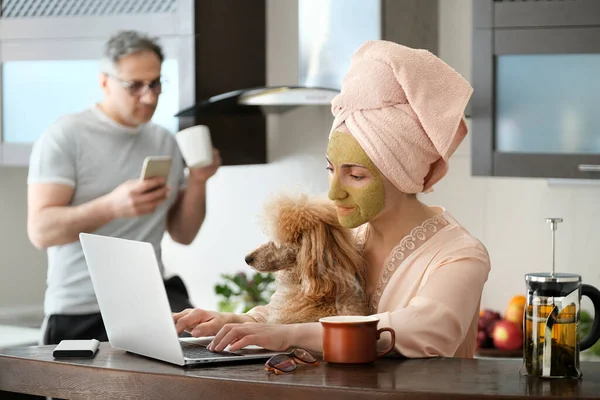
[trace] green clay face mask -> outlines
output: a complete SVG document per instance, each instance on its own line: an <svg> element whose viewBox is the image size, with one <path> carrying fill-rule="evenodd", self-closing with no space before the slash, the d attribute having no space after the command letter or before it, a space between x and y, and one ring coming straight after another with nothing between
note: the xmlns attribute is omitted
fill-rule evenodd
<svg viewBox="0 0 600 400"><path fill-rule="evenodd" d="M330 163L330 186L329 197L337 205L338 219L341 225L347 228L355 228L371 220L383 210L385 203L385 191L384 184L381 174L353 136L343 132L334 132L328 144L327 157Z"/></svg>

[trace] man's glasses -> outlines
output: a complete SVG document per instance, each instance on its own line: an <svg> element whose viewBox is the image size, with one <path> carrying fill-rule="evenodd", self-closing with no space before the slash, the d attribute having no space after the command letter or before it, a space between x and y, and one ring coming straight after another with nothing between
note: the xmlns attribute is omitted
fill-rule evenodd
<svg viewBox="0 0 600 400"><path fill-rule="evenodd" d="M270 358L265 364L265 370L277 374L289 373L296 369L298 363L303 364L307 364L315 366L318 365L316 358L307 351L303 349L298 348L289 353L283 354L278 354Z"/></svg>
<svg viewBox="0 0 600 400"><path fill-rule="evenodd" d="M160 77L148 83L140 81L125 81L112 74L106 74L110 77L114 79L118 82L128 91L130 95L138 97L144 95L149 89L156 95L161 94L162 90L162 85L166 81L160 78Z"/></svg>

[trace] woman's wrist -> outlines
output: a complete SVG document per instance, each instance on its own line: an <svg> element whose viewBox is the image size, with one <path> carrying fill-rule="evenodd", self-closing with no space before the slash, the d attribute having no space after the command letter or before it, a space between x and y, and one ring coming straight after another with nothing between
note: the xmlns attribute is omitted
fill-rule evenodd
<svg viewBox="0 0 600 400"><path fill-rule="evenodd" d="M289 343L288 343L290 347L299 347L309 351L322 353L322 328L321 324L317 322L318 323L305 323L288 325L289 329L287 336Z"/></svg>
<svg viewBox="0 0 600 400"><path fill-rule="evenodd" d="M238 314L232 313L231 316L232 323L244 323L249 322L256 323L257 321L251 316L247 314Z"/></svg>

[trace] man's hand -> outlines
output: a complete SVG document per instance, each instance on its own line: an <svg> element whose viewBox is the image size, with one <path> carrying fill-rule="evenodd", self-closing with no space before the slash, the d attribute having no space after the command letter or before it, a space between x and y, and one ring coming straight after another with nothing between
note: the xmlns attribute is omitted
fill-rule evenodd
<svg viewBox="0 0 600 400"><path fill-rule="evenodd" d="M164 202L168 197L169 193L169 187L165 185L165 178L152 178L144 180L130 180L125 182L113 190L107 197L109 207L115 219L139 216L148 214L154 212L158 206Z"/></svg>
<svg viewBox="0 0 600 400"><path fill-rule="evenodd" d="M222 160L220 154L218 150L213 148L212 155L212 164L208 166L200 168L189 168L189 177L191 181L196 182L201 184L205 184L208 179L214 175L222 164Z"/></svg>
<svg viewBox="0 0 600 400"><path fill-rule="evenodd" d="M28 186L28 213L27 226L29 238L34 246L41 249L71 243L77 241L81 232L93 232L117 218L131 217L147 214L152 212L167 199L169 190L163 178L153 178L144 181L136 180L127 181L105 195L76 206L71 205L75 189L69 185L49 183L32 184Z"/></svg>
<svg viewBox="0 0 600 400"><path fill-rule="evenodd" d="M187 188L181 191L176 201L169 212L167 227L168 232L173 240L181 244L189 245L194 240L204 220L206 213L206 193L207 187L206 183L209 178L214 175L222 163L220 155L218 150L213 149L213 155L212 164L206 167L200 168L190 168Z"/></svg>

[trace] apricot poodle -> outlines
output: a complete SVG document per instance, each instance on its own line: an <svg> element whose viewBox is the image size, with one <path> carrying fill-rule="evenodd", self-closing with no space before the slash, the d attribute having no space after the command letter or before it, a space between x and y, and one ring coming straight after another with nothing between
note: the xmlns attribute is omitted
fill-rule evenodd
<svg viewBox="0 0 600 400"><path fill-rule="evenodd" d="M266 322L287 324L291 323L314 322L322 317L336 315L366 315L368 310L365 288L366 281L365 264L355 242L353 233L339 224L334 206L328 199L312 198L306 195L291 196L281 195L266 204L263 217L267 234L270 240L246 256L246 263L257 271L276 273L276 291L269 304L269 316Z"/></svg>

